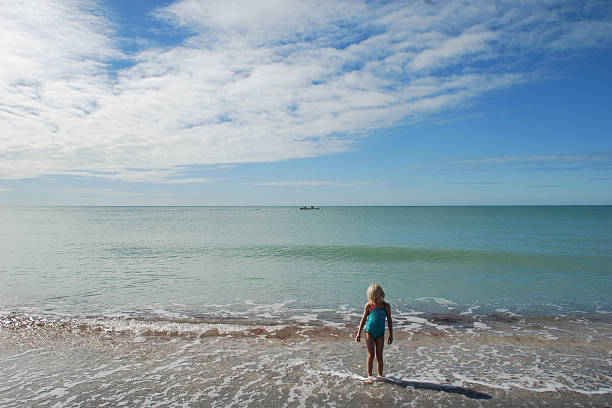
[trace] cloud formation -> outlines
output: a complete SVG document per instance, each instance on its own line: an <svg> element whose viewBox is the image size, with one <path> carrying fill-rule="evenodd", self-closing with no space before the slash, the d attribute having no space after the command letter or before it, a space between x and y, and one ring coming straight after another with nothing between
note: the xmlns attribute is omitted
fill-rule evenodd
<svg viewBox="0 0 612 408"><path fill-rule="evenodd" d="M388 183L386 182L377 182L355 181L272 181L270 182L263 182L247 183L251 185L264 186L289 187L319 186L339 187L349 187L364 186L383 185Z"/></svg>
<svg viewBox="0 0 612 408"><path fill-rule="evenodd" d="M594 153L592 154L571 154L549 155L518 156L496 157L451 161L446 165L458 166L465 168L501 168L505 167L524 168L557 169L565 170L570 169L612 169L612 153Z"/></svg>
<svg viewBox="0 0 612 408"><path fill-rule="evenodd" d="M421 121L466 103L485 93L534 79L569 51L608 46L612 38L611 10L605 3L543 0L518 2L465 1L441 2L432 1L378 2L327 0L312 0L289 3L278 0L247 1L237 0L179 0L154 12L154 17L192 34L182 43L171 46L149 47L129 56L121 47L117 24L106 16L112 14L94 0L39 0L35 2L12 2L0 0L0 61L0 178L34 177L45 174L90 174L102 177L144 181L175 180L185 173L185 166L278 161L337 153L356 149L356 141L370 131L404 121Z"/></svg>

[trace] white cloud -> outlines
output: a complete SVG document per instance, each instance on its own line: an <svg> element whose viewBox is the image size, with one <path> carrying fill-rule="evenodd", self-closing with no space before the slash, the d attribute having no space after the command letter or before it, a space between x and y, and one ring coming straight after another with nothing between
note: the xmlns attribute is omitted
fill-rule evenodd
<svg viewBox="0 0 612 408"><path fill-rule="evenodd" d="M566 50L606 46L612 37L609 9L596 3L542 1L493 4L487 1L431 3L417 1L375 4L358 1L313 0L288 3L280 1L179 0L154 15L193 33L182 45L146 49L128 58L119 47L115 28L94 0L39 0L35 2L0 2L0 178L31 177L44 174L75 174L75 169L103 177L137 181L171 181L180 178L186 166L289 160L355 150L355 139L372 130L404 120L419 121L474 99L483 93L529 80L545 65L546 55L562 55ZM521 63L536 53L541 56L535 68ZM112 69L114 59L128 59L128 68Z"/></svg>
<svg viewBox="0 0 612 408"><path fill-rule="evenodd" d="M109 188L65 188L58 191L52 191L52 193L57 194L67 194L81 196L127 196L125 197L143 196L143 194L141 193L124 191L120 191Z"/></svg>
<svg viewBox="0 0 612 408"><path fill-rule="evenodd" d="M214 183L220 181L220 179L206 178L182 178L178 179L171 179L163 181L163 183L168 184L199 184Z"/></svg>
<svg viewBox="0 0 612 408"><path fill-rule="evenodd" d="M294 187L315 186L336 186L349 187L364 186L383 185L388 183L386 182L376 182L354 181L274 181L272 182L267 182L247 183L251 185L264 186Z"/></svg>
<svg viewBox="0 0 612 408"><path fill-rule="evenodd" d="M547 169L559 169L563 170L593 168L612 169L612 153L593 153L589 154L570 154L548 155L514 156L484 158L464 160L450 161L446 165L456 166L457 165L466 168L478 168L506 167L510 166L519 168L523 167Z"/></svg>
<svg viewBox="0 0 612 408"><path fill-rule="evenodd" d="M479 53L485 50L487 41L493 40L496 36L495 32L489 31L484 32L468 33L463 33L458 36L445 39L437 46L424 50L415 56L411 63L412 67L417 70L428 68L435 68L439 66L444 66L455 61L460 61L462 56Z"/></svg>

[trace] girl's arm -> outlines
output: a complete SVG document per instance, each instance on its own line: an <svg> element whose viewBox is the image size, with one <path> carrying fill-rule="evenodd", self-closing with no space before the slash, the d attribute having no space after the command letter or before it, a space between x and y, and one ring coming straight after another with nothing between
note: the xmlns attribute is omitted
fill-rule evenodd
<svg viewBox="0 0 612 408"><path fill-rule="evenodd" d="M356 335L355 339L357 342L361 342L360 341L361 332L366 321L368 315L370 311L369 308L369 304L366 304L364 308L364 313L360 322L360 323L357 335Z"/></svg>
<svg viewBox="0 0 612 408"><path fill-rule="evenodd" d="M388 324L389 333L388 344L392 344L393 340L393 327L391 315L391 309L389 303L385 303L385 306Z"/></svg>

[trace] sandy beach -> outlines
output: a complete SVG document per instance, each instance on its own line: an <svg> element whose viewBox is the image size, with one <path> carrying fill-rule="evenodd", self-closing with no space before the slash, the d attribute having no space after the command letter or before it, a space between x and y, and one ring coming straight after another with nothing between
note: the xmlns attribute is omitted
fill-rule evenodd
<svg viewBox="0 0 612 408"><path fill-rule="evenodd" d="M610 378L609 341L604 336L590 341L567 338L554 341L523 337L511 337L495 333L480 334L442 331L397 332L395 343L385 349L386 377L369 385L363 381L365 347L352 341L350 327L331 329L304 325L255 327L234 325L234 331L223 332L220 325L201 331L202 322L191 332L179 329L177 323L166 323L167 332L142 330L142 321L129 321L119 331L115 322L85 323L73 320L60 322L5 316L0 334L0 404L4 407L40 406L92 407L97 406L199 407L218 406L413 406L422 407L455 406L475 407L540 406L604 407L612 404L612 393L602 385Z"/></svg>

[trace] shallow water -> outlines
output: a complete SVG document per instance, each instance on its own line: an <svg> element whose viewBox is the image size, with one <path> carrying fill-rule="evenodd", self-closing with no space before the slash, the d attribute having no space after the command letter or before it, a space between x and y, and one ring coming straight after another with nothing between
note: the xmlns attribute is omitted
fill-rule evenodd
<svg viewBox="0 0 612 408"><path fill-rule="evenodd" d="M364 384L365 345L353 342L354 327L327 327L303 323L281 324L243 323L112 318L78 318L56 320L36 316L2 316L0 336L0 404L7 407L30 406L178 406L254 406L269 405L312 406L316 405L359 406L366 404L433 406L439 405L497 406L513 400L515 404L528 402L525 396L545 404L563 396L555 405L601 406L610 401L611 327L606 323L566 320L492 323L490 327L445 326L425 324L408 330L397 330L394 344L385 347L385 373L387 381L369 385ZM591 325L591 336L576 336L575 326ZM542 338L539 330L558 333L555 338Z"/></svg>
<svg viewBox="0 0 612 408"><path fill-rule="evenodd" d="M581 313L611 313L612 233L612 206L590 207L334 207L302 212L295 208L215 207L166 208L162 207L66 207L0 208L0 276L4 284L0 288L0 310L30 309L67 313L125 313L135 316L174 313L191 316L217 310L241 313L250 304L259 307L271 306L269 313L276 315L279 303L289 315L296 310L317 308L362 307L365 289L373 280L381 284L396 309L443 313L448 305L465 312L476 305L487 314L501 308L522 314Z"/></svg>

